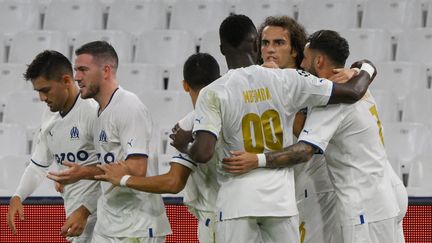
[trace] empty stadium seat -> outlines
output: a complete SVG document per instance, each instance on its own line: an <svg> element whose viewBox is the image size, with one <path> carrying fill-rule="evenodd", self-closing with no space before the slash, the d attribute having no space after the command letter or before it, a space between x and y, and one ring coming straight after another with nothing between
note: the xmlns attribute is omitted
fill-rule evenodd
<svg viewBox="0 0 432 243"><path fill-rule="evenodd" d="M362 28L371 28L394 29L403 29L407 24L408 19L409 15L409 8L410 6L409 1L403 0L381 0L377 1L373 0L364 1L362 24L361 23Z"/></svg>
<svg viewBox="0 0 432 243"><path fill-rule="evenodd" d="M180 30L159 30L157 31L146 31L139 37L136 49L136 62L163 65L168 66L183 65L185 61L191 54L195 53L195 45L192 36L188 32Z"/></svg>
<svg viewBox="0 0 432 243"><path fill-rule="evenodd" d="M432 63L432 28L418 28L416 29L410 29L405 31L401 34L399 38L398 47L396 55L396 59L400 61L407 61L423 63Z"/></svg>
<svg viewBox="0 0 432 243"><path fill-rule="evenodd" d="M7 36L0 33L0 63L2 63L7 62L6 49L7 44L6 43L11 39L7 37Z"/></svg>
<svg viewBox="0 0 432 243"><path fill-rule="evenodd" d="M163 90L163 71L161 67L157 65L148 64L130 63L125 64L120 64L117 73L117 79L122 87L128 90L137 94L141 94L143 92L155 90Z"/></svg>
<svg viewBox="0 0 432 243"><path fill-rule="evenodd" d="M17 91L11 93L7 96L5 105L3 121L7 123L14 123L22 125L28 128L35 128L39 126L41 122L42 115L47 107L45 103L41 102L36 91Z"/></svg>
<svg viewBox="0 0 432 243"><path fill-rule="evenodd" d="M309 32L322 29L342 30L357 27L357 18L358 13L357 6L355 1L349 0L327 0L313 1L310 0L306 1L300 1L299 8L299 13L298 20Z"/></svg>
<svg viewBox="0 0 432 243"><path fill-rule="evenodd" d="M29 0L4 0L0 2L0 33L6 33L11 34L22 31L31 30L35 30L40 29L41 24L39 6L37 1Z"/></svg>
<svg viewBox="0 0 432 243"><path fill-rule="evenodd" d="M67 57L71 57L68 50L67 39L63 33L55 31L26 31L24 32L20 32L16 34L12 37L12 41L10 46L9 62L14 63L29 63L33 60L36 55L44 50L49 49L58 51L62 53Z"/></svg>
<svg viewBox="0 0 432 243"><path fill-rule="evenodd" d="M169 90L184 91L183 86L183 65L178 65L173 67L172 67L167 71L169 72L167 88Z"/></svg>
<svg viewBox="0 0 432 243"><path fill-rule="evenodd" d="M350 54L346 62L346 66L350 66L354 62L362 59L366 59L370 60L375 63L376 62L390 61L392 56L391 53L392 47L391 36L386 31L379 29L350 29L341 31L340 30L340 35L345 38L348 42L350 47Z"/></svg>
<svg viewBox="0 0 432 243"><path fill-rule="evenodd" d="M428 88L427 83L426 68L422 65L418 63L408 62L377 62L375 64L378 70L378 74L374 81L371 85L371 89L378 89L391 91L395 93L399 98L403 98L408 92L418 89L424 89Z"/></svg>
<svg viewBox="0 0 432 243"><path fill-rule="evenodd" d="M16 124L0 123L0 156L11 155L23 155L27 153L27 142L26 131L24 127L20 125Z"/></svg>
<svg viewBox="0 0 432 243"><path fill-rule="evenodd" d="M378 112L380 120L383 122L396 122L400 121L400 105L398 101L398 97L392 92L387 90L381 90L377 89L372 91L371 92L375 100L378 108Z"/></svg>
<svg viewBox="0 0 432 243"><path fill-rule="evenodd" d="M110 7L108 12L107 29L118 30L123 30L131 33L137 36L145 31L161 29L166 29L167 25L167 6L164 1L156 0L129 0L125 1L115 1Z"/></svg>
<svg viewBox="0 0 432 243"><path fill-rule="evenodd" d="M222 21L229 16L229 6L225 0L178 0L173 3L170 24L170 29L182 29L191 32L194 36L198 38L208 31L217 31Z"/></svg>
<svg viewBox="0 0 432 243"><path fill-rule="evenodd" d="M203 36L200 43L200 50L198 50L202 53L207 53L213 56L217 61L219 65L221 74L222 74L226 73L228 69L225 58L222 54L220 50L220 42L219 33L217 32L206 32Z"/></svg>
<svg viewBox="0 0 432 243"><path fill-rule="evenodd" d="M432 197L432 176L431 178L432 170L432 160L429 152L429 156L423 156L416 161L416 162L412 164L409 175L408 184L407 188L408 196L413 197Z"/></svg>
<svg viewBox="0 0 432 243"><path fill-rule="evenodd" d="M119 58L120 66L123 63L129 63L133 61L133 36L128 33L123 31L107 30L98 30L100 31L94 30L96 31L84 31L79 33L76 38L74 42L74 48L76 49L84 44L92 41L101 40L106 41L112 45L115 49Z"/></svg>
<svg viewBox="0 0 432 243"><path fill-rule="evenodd" d="M81 31L92 30L99 30L103 28L103 5L99 1L91 0L56 0L50 2L47 6L45 13L45 16L43 29L48 30L53 30L69 32L75 34Z"/></svg>
<svg viewBox="0 0 432 243"><path fill-rule="evenodd" d="M6 156L0 156L0 166L3 170L0 170L0 189L4 186L5 190L0 190L4 195L0 195L1 196L12 196L16 189L19 184L21 176L26 168L25 163L30 160L30 155L10 155Z"/></svg>
<svg viewBox="0 0 432 243"><path fill-rule="evenodd" d="M267 16L283 15L287 15L293 17L294 15L293 1L289 0L244 0L238 1L235 5L235 14L243 14L251 18L251 19L258 28L264 21Z"/></svg>
<svg viewBox="0 0 432 243"><path fill-rule="evenodd" d="M402 112L402 121L407 122L417 122L425 124L432 128L432 90L416 90L409 93L406 97L404 101Z"/></svg>
<svg viewBox="0 0 432 243"><path fill-rule="evenodd" d="M175 123L181 119L189 112L193 110L191 99L189 95L183 91L167 91L164 90L160 91L148 91L144 92L139 96L143 102L148 108L150 112L152 118L155 124L159 124L160 127L172 127Z"/></svg>

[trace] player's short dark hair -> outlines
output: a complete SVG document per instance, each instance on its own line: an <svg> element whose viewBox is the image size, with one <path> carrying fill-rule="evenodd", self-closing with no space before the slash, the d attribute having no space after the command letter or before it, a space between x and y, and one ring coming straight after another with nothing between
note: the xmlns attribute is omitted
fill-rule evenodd
<svg viewBox="0 0 432 243"><path fill-rule="evenodd" d="M220 71L219 66L215 58L209 54L205 53L198 53L190 56L186 61L183 67L183 75L185 80L192 89L196 90L204 87L220 77Z"/></svg>
<svg viewBox="0 0 432 243"><path fill-rule="evenodd" d="M104 41L94 41L92 42L86 43L76 50L75 49L75 53L77 56L83 54L88 54L92 56L96 59L102 62L111 62L112 65L114 69L117 69L118 65L118 56L115 50L108 42Z"/></svg>
<svg viewBox="0 0 432 243"><path fill-rule="evenodd" d="M72 65L68 59L64 55L59 52L52 50L45 50L37 55L33 61L29 64L26 71L23 75L25 80L29 80L33 81L39 77L42 77L48 80L60 81L63 75L68 75L73 76L73 72Z"/></svg>
<svg viewBox="0 0 432 243"><path fill-rule="evenodd" d="M328 30L319 30L310 35L308 39L309 45L309 49L316 50L323 53L330 58L334 65L344 68L346 60L350 54L349 49L349 45L346 39L340 36L336 31Z"/></svg>
<svg viewBox="0 0 432 243"><path fill-rule="evenodd" d="M219 35L222 43L223 41L231 45L232 47L237 48L246 38L248 34L252 32L256 32L256 28L251 19L244 15L231 15L224 19L220 26L219 31Z"/></svg>
<svg viewBox="0 0 432 243"><path fill-rule="evenodd" d="M257 43L258 49L258 63L262 65L263 61L261 55L261 44L262 34L265 27L269 26L273 26L280 27L288 31L291 43L292 49L297 52L297 56L295 60L296 67L300 68L300 66L304 56L303 52L307 41L307 33L304 27L291 17L287 16L268 16L264 21L259 28L258 33Z"/></svg>

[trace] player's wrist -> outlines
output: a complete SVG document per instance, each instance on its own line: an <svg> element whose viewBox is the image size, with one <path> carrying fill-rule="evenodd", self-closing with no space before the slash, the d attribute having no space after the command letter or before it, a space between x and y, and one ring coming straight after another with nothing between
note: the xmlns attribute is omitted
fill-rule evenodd
<svg viewBox="0 0 432 243"><path fill-rule="evenodd" d="M257 154L258 162L258 167L263 168L261 167L266 167L267 163L266 157L264 153L259 153L261 154Z"/></svg>
<svg viewBox="0 0 432 243"><path fill-rule="evenodd" d="M124 175L120 180L119 185L125 187L127 187L127 183L128 179L132 176L130 175Z"/></svg>
<svg viewBox="0 0 432 243"><path fill-rule="evenodd" d="M370 75L368 76L373 77L373 75L375 72L375 68L371 65L368 63L363 63L360 69L361 70L365 71Z"/></svg>

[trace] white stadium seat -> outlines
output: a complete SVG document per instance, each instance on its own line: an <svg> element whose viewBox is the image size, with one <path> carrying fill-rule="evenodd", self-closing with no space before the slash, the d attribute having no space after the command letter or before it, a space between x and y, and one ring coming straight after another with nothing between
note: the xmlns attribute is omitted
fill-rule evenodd
<svg viewBox="0 0 432 243"><path fill-rule="evenodd" d="M4 0L0 2L0 33L6 33L11 34L22 31L31 30L35 30L40 29L41 22L40 21L40 15L39 6L37 1L29 0Z"/></svg>
<svg viewBox="0 0 432 243"><path fill-rule="evenodd" d="M225 0L178 0L173 3L170 25L170 29L182 29L191 32L196 38L200 38L206 31L217 31L222 21L229 16L229 6Z"/></svg>
<svg viewBox="0 0 432 243"><path fill-rule="evenodd" d="M123 30L131 33L137 36L145 31L161 29L165 29L167 25L167 7L164 1L156 0L117 0L111 4L108 12L107 29L116 30Z"/></svg>
<svg viewBox="0 0 432 243"><path fill-rule="evenodd" d="M14 35L11 42L9 58L9 62L14 63L30 63L34 58L37 54L47 49L59 51L67 57L69 57L68 47L67 42L67 38L63 33L55 31L26 31L24 32L20 32Z"/></svg>
<svg viewBox="0 0 432 243"><path fill-rule="evenodd" d="M362 23L362 28L371 28L394 29L400 29L404 28L407 23L409 15L409 8L410 6L409 1L403 0L369 0L364 3Z"/></svg>
<svg viewBox="0 0 432 243"><path fill-rule="evenodd" d="M75 50L84 44L93 41L101 40L106 41L112 45L116 51L119 58L119 64L132 62L133 56L133 36L128 33L123 31L107 30L95 30L93 31L84 31L79 33L76 38L74 42L74 48Z"/></svg>
<svg viewBox="0 0 432 243"><path fill-rule="evenodd" d="M169 68L168 73L169 73L168 80L168 84L167 89L169 90L184 91L183 86L183 65L179 65Z"/></svg>
<svg viewBox="0 0 432 243"><path fill-rule="evenodd" d="M228 69L225 58L222 54L220 50L220 42L219 33L214 31L212 32L206 32L203 36L200 43L200 50L198 50L202 53L207 53L213 56L217 61L219 65L221 74L227 73Z"/></svg>
<svg viewBox="0 0 432 243"><path fill-rule="evenodd" d="M396 59L400 61L407 61L423 63L432 63L432 28L418 28L416 29L410 29L405 31L401 34L399 38L398 47L396 55Z"/></svg>
<svg viewBox="0 0 432 243"><path fill-rule="evenodd" d="M262 24L267 16L283 15L287 15L293 17L294 17L293 1L289 0L242 0L237 2L235 5L235 14L243 14L249 17L253 21L257 28Z"/></svg>
<svg viewBox="0 0 432 243"><path fill-rule="evenodd" d="M407 122L417 122L425 124L432 128L432 90L416 90L409 93L406 97L404 101L402 113L402 121Z"/></svg>
<svg viewBox="0 0 432 243"><path fill-rule="evenodd" d="M4 194L0 196L12 196L16 189L19 184L21 176L25 170L26 164L30 159L30 155L10 155L8 156L0 156L0 166L3 170L0 170L0 193ZM4 188L2 191L2 187Z"/></svg>
<svg viewBox="0 0 432 243"><path fill-rule="evenodd" d="M191 54L195 53L195 45L192 36L188 32L180 30L160 30L156 31L146 31L139 37L136 49L136 62L141 63L148 63L168 66L183 65L186 60Z"/></svg>
<svg viewBox="0 0 432 243"><path fill-rule="evenodd" d="M91 0L56 0L50 2L47 6L45 13L45 17L43 29L48 30L55 30L73 33L77 33L81 31L92 30L99 30L103 28L103 5L99 1Z"/></svg>
<svg viewBox="0 0 432 243"><path fill-rule="evenodd" d="M409 175L408 184L407 188L408 196L413 197L432 197L432 161L431 156L430 152L428 156L422 156L419 160L412 164Z"/></svg>
<svg viewBox="0 0 432 243"><path fill-rule="evenodd" d="M122 87L126 89L139 95L143 92L155 90L163 90L163 71L161 67L157 65L150 64L130 63L123 63L125 64L120 64L117 73L117 79Z"/></svg>
<svg viewBox="0 0 432 243"><path fill-rule="evenodd" d="M26 154L27 150L27 142L26 131L24 127L20 125L16 124L0 123L0 156L11 155L22 155Z"/></svg>

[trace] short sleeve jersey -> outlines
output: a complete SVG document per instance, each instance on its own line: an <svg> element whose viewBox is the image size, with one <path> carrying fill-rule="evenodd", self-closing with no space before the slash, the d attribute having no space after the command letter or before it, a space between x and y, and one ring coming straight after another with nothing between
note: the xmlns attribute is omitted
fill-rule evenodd
<svg viewBox="0 0 432 243"><path fill-rule="evenodd" d="M139 99L136 95L119 87L113 94L107 106L99 115L96 121L94 132L95 135L94 140L99 157L100 163L110 163L126 159L132 155L149 156L149 144L152 130L151 121L146 107ZM163 236L170 233L170 229L163 202L160 195L142 192L124 187L113 187L110 183L102 182L103 188L103 193L98 202L98 220L95 227L96 231L110 237L140 237Z"/></svg>
<svg viewBox="0 0 432 243"><path fill-rule="evenodd" d="M40 129L36 143L35 149L31 157L31 161L38 166L48 168L54 160L60 170L69 168L61 164L65 161L73 162L84 166L98 163L95 149L93 141L93 128L96 120L97 108L97 103L92 99L83 100L78 95L71 110L66 115L62 116L57 112L45 117ZM80 180L78 182L65 186L63 195L66 214L67 216L77 208L82 205L91 206L90 211L93 211L96 207L96 200L99 196L101 191L100 182L88 180ZM92 201L89 205L85 202L89 200Z"/></svg>
<svg viewBox="0 0 432 243"><path fill-rule="evenodd" d="M293 143L292 128L295 113L302 108L309 106L327 105L332 89L332 83L327 80L318 78L306 72L292 69L269 69L258 66L251 66L232 70L200 91L196 107L196 116L194 122L194 133L201 131L210 132L216 136L222 147L220 158L229 157L232 150L244 150L255 153L279 150ZM216 204L222 219L228 219L252 216L290 216L298 214L295 199L293 172L291 168L275 169L258 168L244 175L234 176L226 173L222 170L220 160L217 167L220 188Z"/></svg>
<svg viewBox="0 0 432 243"><path fill-rule="evenodd" d="M341 205L339 209L341 223L355 225L364 222L375 222L396 216L398 209L392 187L389 172L387 168L388 161L383 144L380 121L379 120L375 100L368 91L361 100L352 105L341 104L328 106L327 108L315 107L309 114L299 140L313 144L324 151L331 180L335 188L336 194Z"/></svg>

